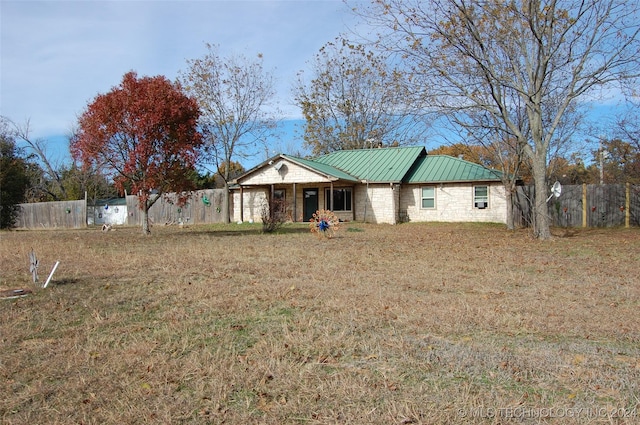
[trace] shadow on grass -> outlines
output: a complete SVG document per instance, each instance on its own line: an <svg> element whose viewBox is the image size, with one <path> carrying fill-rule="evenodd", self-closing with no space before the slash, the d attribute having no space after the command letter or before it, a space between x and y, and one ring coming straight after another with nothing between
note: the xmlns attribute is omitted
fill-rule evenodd
<svg viewBox="0 0 640 425"><path fill-rule="evenodd" d="M57 279L53 278L50 283L50 285L60 286L74 284L81 282L81 279L71 278Z"/></svg>
<svg viewBox="0 0 640 425"><path fill-rule="evenodd" d="M276 230L269 232L264 232L261 223L255 224L227 224L229 225L220 224L201 226L195 226L191 228L187 228L182 234L186 236L201 235L219 237L258 235L281 235L294 234L311 233L308 224L304 223L293 223L284 225Z"/></svg>

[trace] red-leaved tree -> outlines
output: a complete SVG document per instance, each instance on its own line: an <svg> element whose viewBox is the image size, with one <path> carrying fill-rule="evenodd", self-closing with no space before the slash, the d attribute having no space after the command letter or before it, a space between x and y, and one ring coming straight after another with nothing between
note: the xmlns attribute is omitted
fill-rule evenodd
<svg viewBox="0 0 640 425"><path fill-rule="evenodd" d="M144 234L150 234L148 210L162 194L170 191L179 193L190 190L193 184L187 171L194 168L202 141L196 125L200 112L196 101L184 94L180 85L172 83L163 76L138 78L134 71L124 75L122 82L108 93L98 95L88 106L79 119L78 131L71 140L70 148L72 156L86 165L99 165L109 170L117 187L122 191L128 186L138 197L140 207L143 213L142 229Z"/></svg>

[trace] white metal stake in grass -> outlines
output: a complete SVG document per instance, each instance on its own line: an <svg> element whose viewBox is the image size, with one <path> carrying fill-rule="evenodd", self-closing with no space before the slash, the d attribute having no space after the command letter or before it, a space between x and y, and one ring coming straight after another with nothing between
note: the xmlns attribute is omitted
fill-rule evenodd
<svg viewBox="0 0 640 425"><path fill-rule="evenodd" d="M57 261L54 266L52 270L43 287L44 288L46 288L47 287L55 272L60 262L58 261Z"/></svg>

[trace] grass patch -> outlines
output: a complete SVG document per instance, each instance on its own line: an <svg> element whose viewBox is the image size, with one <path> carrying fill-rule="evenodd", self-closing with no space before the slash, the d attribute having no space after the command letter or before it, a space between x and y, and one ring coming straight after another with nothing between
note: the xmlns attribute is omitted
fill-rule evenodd
<svg viewBox="0 0 640 425"><path fill-rule="evenodd" d="M636 423L640 388L640 284L638 280L640 237L639 229L580 231L544 243L532 239L527 231L508 232L499 226L478 224L413 223L391 226L352 223L331 240L311 236L307 225L286 225L273 234L261 234L260 224L227 225L154 228L152 237L140 236L139 229L8 232L0 233L0 290L24 287L35 291L24 299L0 300L0 422L10 424L43 423L317 423L496 423L516 419L467 415L480 407L496 409L576 409L582 408L627 409L628 415L612 418L587 416L526 418L522 422L592 423L597 422ZM28 266L28 253L33 246L41 262L41 277L60 261L53 283L46 290L32 287Z"/></svg>

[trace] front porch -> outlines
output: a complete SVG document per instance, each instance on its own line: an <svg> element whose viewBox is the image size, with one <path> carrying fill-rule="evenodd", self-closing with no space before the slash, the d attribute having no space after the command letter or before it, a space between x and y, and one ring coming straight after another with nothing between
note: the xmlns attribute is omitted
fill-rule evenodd
<svg viewBox="0 0 640 425"><path fill-rule="evenodd" d="M310 220L315 212L320 209L327 209L333 211L340 220L347 221L356 221L356 209L354 195L356 187L345 182L318 183L293 183L288 185L276 184L257 186L239 186L234 196L234 204L240 207L233 210L238 216L234 217L234 221L246 221L250 220L259 221L262 217L262 207L266 204L271 212L274 209L283 209L288 221L295 222L306 222Z"/></svg>

